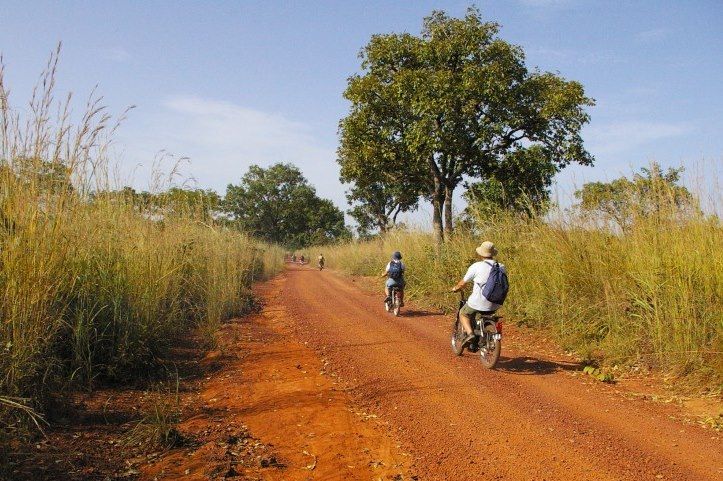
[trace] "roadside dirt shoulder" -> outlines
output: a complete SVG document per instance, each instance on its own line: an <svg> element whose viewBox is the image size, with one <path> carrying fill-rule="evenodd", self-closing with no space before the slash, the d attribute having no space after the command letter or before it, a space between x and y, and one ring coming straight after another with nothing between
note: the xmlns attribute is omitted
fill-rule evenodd
<svg viewBox="0 0 723 481"><path fill-rule="evenodd" d="M208 377L201 388L199 409L179 425L179 432L203 438L198 445L172 451L142 469L142 479L196 479L333 480L402 480L415 479L409 470L408 456L372 415L354 409L347 394L339 389L314 350L295 340L289 329L289 314L281 301L285 279L283 275L259 287L258 292L265 304L260 314L227 323L219 334L221 351L210 354L204 362L208 365L218 364L219 368Z"/></svg>

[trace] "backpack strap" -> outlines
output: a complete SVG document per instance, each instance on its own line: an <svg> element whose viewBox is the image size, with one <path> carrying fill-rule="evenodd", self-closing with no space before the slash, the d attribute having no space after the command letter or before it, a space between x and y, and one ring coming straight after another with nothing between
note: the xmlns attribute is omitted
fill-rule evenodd
<svg viewBox="0 0 723 481"><path fill-rule="evenodd" d="M485 260L485 261L482 262L485 263L491 266L492 267L499 264L497 261L494 261L494 264L491 264ZM487 281L484 282L486 283L480 284L476 284L480 286L480 290L481 288L482 290L487 283ZM488 278L489 280L489 275Z"/></svg>

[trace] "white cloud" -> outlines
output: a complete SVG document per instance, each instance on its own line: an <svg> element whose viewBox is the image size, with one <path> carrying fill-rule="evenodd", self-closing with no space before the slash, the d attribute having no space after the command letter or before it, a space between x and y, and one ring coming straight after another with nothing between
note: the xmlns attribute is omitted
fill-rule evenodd
<svg viewBox="0 0 723 481"><path fill-rule="evenodd" d="M644 31L637 33L635 37L639 42L644 43L654 43L664 39L669 33L669 29L657 28Z"/></svg>
<svg viewBox="0 0 723 481"><path fill-rule="evenodd" d="M162 105L162 110L143 119L143 132L128 135L126 158L143 159L145 166L142 170L147 170L154 155L160 148L176 154L189 157L191 164L183 168L184 174L193 177L199 186L210 187L223 192L227 184L238 182L251 164L266 166L279 162L292 163L299 167L321 195L331 199L341 206L345 205L344 190L338 180L335 147L323 145L316 137L309 126L301 122L291 120L282 115L250 108L228 102L190 96L180 96L167 99Z"/></svg>
<svg viewBox="0 0 723 481"><path fill-rule="evenodd" d="M675 123L640 121L633 120L616 122L602 125L594 125L585 129L584 136L587 145L590 151L597 155L617 154L631 151L637 147L653 142L683 135L691 130L691 126L683 123Z"/></svg>
<svg viewBox="0 0 723 481"><path fill-rule="evenodd" d="M167 101L164 105L186 123L185 130L192 130L193 134L187 142L215 149L229 150L238 153L239 157L283 160L284 157L302 155L306 158L329 154L325 150L319 147L305 124L289 120L282 116L240 106L231 103L194 97L175 97Z"/></svg>
<svg viewBox="0 0 723 481"><path fill-rule="evenodd" d="M103 58L117 62L124 62L129 61L132 57L130 53L125 49L121 47L117 47L104 50L101 54Z"/></svg>
<svg viewBox="0 0 723 481"><path fill-rule="evenodd" d="M545 61L595 65L596 64L602 64L606 65L618 63L624 63L626 60L622 57L610 51L579 51L549 48L542 46L534 46L527 49L528 58L534 59L540 59Z"/></svg>
<svg viewBox="0 0 723 481"><path fill-rule="evenodd" d="M570 56L570 52L565 50L550 48L542 46L532 46L526 49L527 57L537 57L548 60L567 60Z"/></svg>

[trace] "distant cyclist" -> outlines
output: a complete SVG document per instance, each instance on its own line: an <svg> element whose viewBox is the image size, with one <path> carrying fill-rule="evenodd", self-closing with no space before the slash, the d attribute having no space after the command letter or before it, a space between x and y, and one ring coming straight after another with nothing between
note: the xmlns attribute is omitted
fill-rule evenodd
<svg viewBox="0 0 723 481"><path fill-rule="evenodd" d="M325 259L322 253L320 253L318 257L318 266L321 271L324 267L325 263Z"/></svg>
<svg viewBox="0 0 723 481"><path fill-rule="evenodd" d="M391 298L391 287L399 287L400 308L404 306L404 288L405 284L404 275L406 267L402 261L402 256L399 251L395 251L392 255L390 262L386 266L385 270L381 277L387 277L387 280L385 284L385 302L389 302Z"/></svg>
<svg viewBox="0 0 723 481"><path fill-rule="evenodd" d="M499 300L500 304L493 303L484 296L483 292L493 269L499 269L506 279L506 271L504 266L496 261L497 250L492 242L486 241L476 248L476 253L480 256L481 260L472 264L468 269L462 280L452 288L453 293L461 290L468 282L473 281L473 291L460 311L460 319L467 336L463 342L464 347L475 339L473 331L472 322L478 314L491 314L501 307L501 302L505 299Z"/></svg>
<svg viewBox="0 0 723 481"><path fill-rule="evenodd" d="M306 256L302 255L300 257L300 263L303 265L305 262L305 257Z"/></svg>

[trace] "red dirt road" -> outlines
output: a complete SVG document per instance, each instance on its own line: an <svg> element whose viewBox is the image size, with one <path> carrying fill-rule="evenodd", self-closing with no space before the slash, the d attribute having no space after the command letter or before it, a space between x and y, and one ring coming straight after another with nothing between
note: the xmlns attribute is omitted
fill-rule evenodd
<svg viewBox="0 0 723 481"><path fill-rule="evenodd" d="M308 267L292 267L284 274L281 292L266 302L282 306L288 313L289 332L315 350L359 409L376 414L405 451L411 453L412 471L424 480L473 479L517 480L723 480L723 444L719 433L673 419L677 408L626 397L615 388L578 375L579 367L559 359L541 356L536 352L514 351L510 346L523 345L516 330L507 328L501 361L497 370L484 370L476 356L468 353L459 359L452 354L448 344L449 316L432 315L407 307L398 319L384 313L380 295L365 294L349 281L328 271L320 272Z"/></svg>

